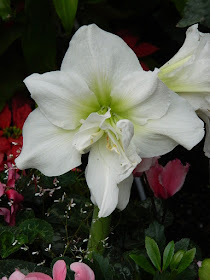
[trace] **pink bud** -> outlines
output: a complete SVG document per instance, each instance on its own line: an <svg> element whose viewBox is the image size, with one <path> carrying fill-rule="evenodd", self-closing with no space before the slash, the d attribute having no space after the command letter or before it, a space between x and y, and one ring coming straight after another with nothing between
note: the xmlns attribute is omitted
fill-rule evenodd
<svg viewBox="0 0 210 280"><path fill-rule="evenodd" d="M65 261L61 260L59 260L54 264L53 269L53 280L65 280L67 271L66 269L66 265Z"/></svg>
<svg viewBox="0 0 210 280"><path fill-rule="evenodd" d="M87 265L83 263L77 262L75 262L70 265L70 269L74 271L75 273L75 280L95 280L95 276L94 273L91 268Z"/></svg>
<svg viewBox="0 0 210 280"><path fill-rule="evenodd" d="M167 163L168 164L164 167L160 165L159 165L158 161L156 161L155 165L150 168L146 173L147 178L148 182L156 197L166 199L172 196L177 192L180 190L184 183L190 165L188 163L184 166L178 158Z"/></svg>

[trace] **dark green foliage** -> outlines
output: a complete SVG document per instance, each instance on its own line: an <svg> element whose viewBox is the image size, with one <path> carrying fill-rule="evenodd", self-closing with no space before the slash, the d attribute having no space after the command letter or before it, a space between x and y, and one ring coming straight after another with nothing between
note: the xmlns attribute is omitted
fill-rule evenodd
<svg viewBox="0 0 210 280"><path fill-rule="evenodd" d="M200 1L194 0L188 0L184 9L183 14L183 18L178 22L177 26L180 27L184 27L192 25L196 23L200 23L210 28L210 0L198 0Z"/></svg>

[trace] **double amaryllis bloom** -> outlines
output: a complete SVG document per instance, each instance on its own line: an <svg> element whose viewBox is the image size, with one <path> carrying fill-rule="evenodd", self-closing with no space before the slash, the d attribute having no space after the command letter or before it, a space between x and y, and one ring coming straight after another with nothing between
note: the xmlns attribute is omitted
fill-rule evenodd
<svg viewBox="0 0 210 280"><path fill-rule="evenodd" d="M198 31L198 25L196 24L187 29L186 38L183 45L173 58L160 68L158 75L161 80L172 90L187 100L198 114L206 123L206 136L204 146L205 155L210 158L210 34L205 34Z"/></svg>
<svg viewBox="0 0 210 280"><path fill-rule="evenodd" d="M104 31L93 24L88 26L83 26L75 33L62 63L60 71L54 71L40 75L35 73L28 77L24 81L38 107L29 116L25 123L23 130L23 149L16 161L18 169L36 168L48 176L60 175L80 165L82 154L89 152L89 158L86 170L86 178L91 194L91 200L100 208L99 217L107 217L115 208L124 209L129 201L130 191L133 179L132 172L143 157L147 158L161 155L170 151L179 143L189 150L200 141L204 135L203 122L198 118L193 109L185 100L170 90L157 76L157 71L151 72L143 71L135 54L122 39L117 36Z"/></svg>

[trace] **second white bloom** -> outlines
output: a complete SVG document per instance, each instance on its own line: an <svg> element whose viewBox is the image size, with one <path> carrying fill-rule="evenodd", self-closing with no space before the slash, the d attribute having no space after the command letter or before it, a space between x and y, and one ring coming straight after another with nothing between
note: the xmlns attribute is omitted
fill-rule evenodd
<svg viewBox="0 0 210 280"><path fill-rule="evenodd" d="M206 137L204 147L205 154L210 158L210 132L209 134L210 127L209 122L210 124L210 34L205 34L198 31L198 23L188 28L185 41L183 45L177 53L164 65L160 69L158 74L160 79L172 90L187 100L192 106L197 113L206 123Z"/></svg>

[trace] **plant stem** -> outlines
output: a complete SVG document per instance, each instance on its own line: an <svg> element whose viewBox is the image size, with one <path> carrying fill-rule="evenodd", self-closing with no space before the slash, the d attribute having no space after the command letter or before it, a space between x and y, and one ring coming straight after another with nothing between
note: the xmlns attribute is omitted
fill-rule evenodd
<svg viewBox="0 0 210 280"><path fill-rule="evenodd" d="M93 252L100 253L98 254L103 254L106 246L106 244L105 246L106 240L110 232L110 227L111 215L105 218L98 218L98 214L99 210L97 206L94 206L94 208L91 226L90 231L89 239L87 247L87 252L86 259L87 257L90 261L92 258Z"/></svg>

